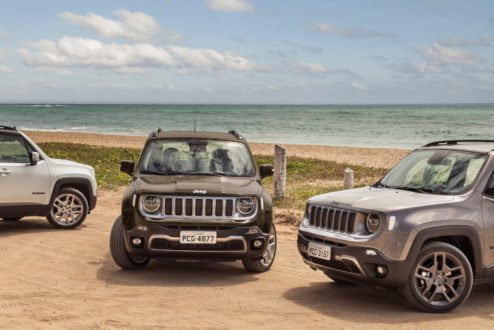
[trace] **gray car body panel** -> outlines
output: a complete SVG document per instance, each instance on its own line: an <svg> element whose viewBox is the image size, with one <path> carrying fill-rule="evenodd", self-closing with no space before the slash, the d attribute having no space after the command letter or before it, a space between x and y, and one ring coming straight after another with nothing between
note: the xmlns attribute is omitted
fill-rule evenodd
<svg viewBox="0 0 494 330"><path fill-rule="evenodd" d="M307 227L302 224L299 229L301 234L308 233L319 238L351 246L368 248L377 250L387 258L393 261L403 261L409 259L410 255L418 250L417 245L422 244L426 239L454 234L459 236L463 235L473 240L475 259L481 261L482 265L475 265L479 270L476 275L482 275L483 271L494 264L494 199L483 194L494 170L494 160L493 145L482 145L471 146L451 146L432 147L427 149L443 149L482 152L488 155L487 160L470 190L463 195L439 195L392 189L367 187L336 192L315 196L308 200L308 204L325 205L357 211L379 214L383 219L380 229L376 233L368 235L337 233L317 228ZM395 217L395 225L390 229L390 217ZM476 246L480 247L477 252Z"/></svg>

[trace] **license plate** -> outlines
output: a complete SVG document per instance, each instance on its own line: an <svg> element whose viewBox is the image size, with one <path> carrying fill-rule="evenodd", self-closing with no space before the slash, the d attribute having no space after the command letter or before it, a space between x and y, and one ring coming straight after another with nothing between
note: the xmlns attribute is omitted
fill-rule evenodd
<svg viewBox="0 0 494 330"><path fill-rule="evenodd" d="M330 260L331 258L331 247L317 243L309 242L308 247L308 256L313 257L325 260Z"/></svg>
<svg viewBox="0 0 494 330"><path fill-rule="evenodd" d="M183 244L216 244L217 238L217 233L213 231L181 231L180 234L180 243Z"/></svg>

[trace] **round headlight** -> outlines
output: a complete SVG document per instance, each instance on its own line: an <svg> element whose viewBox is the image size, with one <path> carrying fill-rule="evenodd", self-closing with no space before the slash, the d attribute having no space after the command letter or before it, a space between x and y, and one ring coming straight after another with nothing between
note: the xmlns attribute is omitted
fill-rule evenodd
<svg viewBox="0 0 494 330"><path fill-rule="evenodd" d="M149 195L151 196L145 196L143 199L142 205L144 210L145 211L149 213L154 213L158 211L160 209L161 205L161 199L157 196Z"/></svg>
<svg viewBox="0 0 494 330"><path fill-rule="evenodd" d="M368 232L370 233L374 233L379 229L381 222L381 220L379 216L375 214L369 214L366 219L365 226Z"/></svg>
<svg viewBox="0 0 494 330"><path fill-rule="evenodd" d="M244 215L248 215L248 214L252 213L255 207L255 203L253 198L241 198L237 200L237 208L238 212Z"/></svg>

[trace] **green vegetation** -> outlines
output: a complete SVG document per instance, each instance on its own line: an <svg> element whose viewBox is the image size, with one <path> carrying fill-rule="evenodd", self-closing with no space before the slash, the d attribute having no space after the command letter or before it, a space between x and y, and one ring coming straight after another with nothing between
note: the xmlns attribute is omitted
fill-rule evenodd
<svg viewBox="0 0 494 330"><path fill-rule="evenodd" d="M287 187L286 198L282 201L275 201L275 205L280 208L303 209L306 199L314 195L342 189L343 171L350 165L328 161L290 157L287 166ZM141 150L128 148L121 148L99 147L78 144L62 143L40 143L41 148L51 157L67 159L88 164L95 168L98 182L100 188L113 189L128 184L128 176L119 171L119 161L125 159L137 161ZM352 165L357 185L371 184L384 174L386 170ZM273 157L254 156L258 165L273 163ZM273 179L268 177L264 182L268 190L272 191Z"/></svg>

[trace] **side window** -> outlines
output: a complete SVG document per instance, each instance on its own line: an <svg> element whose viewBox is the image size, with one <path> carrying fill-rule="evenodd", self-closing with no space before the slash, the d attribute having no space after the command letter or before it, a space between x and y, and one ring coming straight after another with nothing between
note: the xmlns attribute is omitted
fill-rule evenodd
<svg viewBox="0 0 494 330"><path fill-rule="evenodd" d="M493 173L487 185L485 192L485 194L489 196L494 198L494 173Z"/></svg>
<svg viewBox="0 0 494 330"><path fill-rule="evenodd" d="M7 134L3 135L0 135L0 163L30 163L28 151L24 142L22 138L18 136Z"/></svg>

